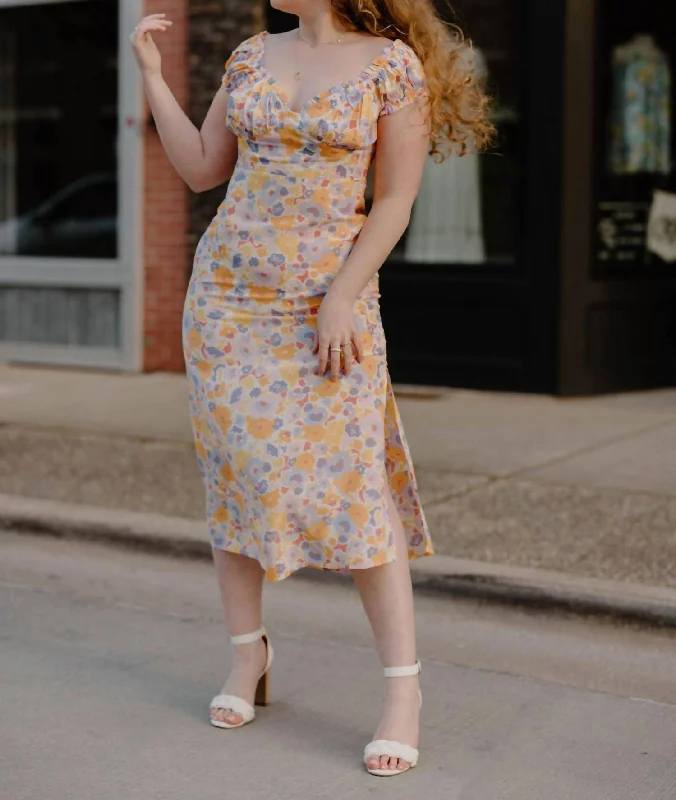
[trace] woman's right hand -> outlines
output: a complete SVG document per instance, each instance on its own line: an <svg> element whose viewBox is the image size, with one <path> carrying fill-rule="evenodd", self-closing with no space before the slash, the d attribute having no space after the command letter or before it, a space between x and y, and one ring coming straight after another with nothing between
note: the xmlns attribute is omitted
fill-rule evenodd
<svg viewBox="0 0 676 800"><path fill-rule="evenodd" d="M135 56L143 73L147 75L161 74L161 55L151 35L152 31L164 32L174 23L165 19L166 13L147 15L139 23L130 35L130 40L133 46Z"/></svg>

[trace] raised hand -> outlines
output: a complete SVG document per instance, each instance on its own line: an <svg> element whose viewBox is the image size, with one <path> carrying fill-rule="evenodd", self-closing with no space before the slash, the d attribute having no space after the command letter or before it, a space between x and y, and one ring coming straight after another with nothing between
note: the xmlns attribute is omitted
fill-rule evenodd
<svg viewBox="0 0 676 800"><path fill-rule="evenodd" d="M132 44L137 61L143 73L147 75L161 74L161 56L151 34L153 32L164 32L172 25L172 21L166 19L166 14L160 13L145 16L134 29L129 37Z"/></svg>

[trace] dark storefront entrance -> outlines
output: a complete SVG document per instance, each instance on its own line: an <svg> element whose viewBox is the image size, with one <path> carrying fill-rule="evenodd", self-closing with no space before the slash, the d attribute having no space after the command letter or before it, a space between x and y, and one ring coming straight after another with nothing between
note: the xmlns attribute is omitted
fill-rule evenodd
<svg viewBox="0 0 676 800"><path fill-rule="evenodd" d="M429 159L410 228L380 273L383 317L389 342L388 355L393 380L408 383L551 391L555 381L555 365L549 357L555 345L556 320L553 270L542 267L556 262L561 136L560 102L542 77L545 72L561 83L564 16L558 2L538 3L543 9L530 8L521 0L462 0L454 3L455 17L440 3L446 19L458 23L473 40L495 98L495 121L500 134L493 153L449 159L439 166ZM271 10L267 25L272 32L295 25L292 19ZM546 183L549 197L546 203L536 188ZM532 110L537 106L539 125L533 125ZM538 62L539 70L528 70L528 64Z"/></svg>
<svg viewBox="0 0 676 800"><path fill-rule="evenodd" d="M674 29L674 11L658 0L648 0L640 10L605 0L548 0L455 0L455 17L440 3L445 18L459 23L478 48L495 101L495 120L500 135L492 153L427 166L410 228L380 273L383 315L389 344L390 371L395 382L567 394L609 391L669 384L675 382L672 353L675 267L646 249L646 231L633 243L634 266L606 255L601 262L599 236L623 218L610 207L617 202L636 202L644 221L652 205L653 189L669 189L669 174L608 175L605 151L610 136L608 112L612 89L612 49L634 35L653 30L664 49L675 49L671 39L656 34ZM296 24L286 16L270 10L267 28L275 33Z"/></svg>

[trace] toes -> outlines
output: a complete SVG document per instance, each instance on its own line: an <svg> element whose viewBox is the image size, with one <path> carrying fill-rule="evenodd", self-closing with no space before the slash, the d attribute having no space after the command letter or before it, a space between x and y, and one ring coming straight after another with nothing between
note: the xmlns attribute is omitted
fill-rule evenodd
<svg viewBox="0 0 676 800"><path fill-rule="evenodd" d="M368 769L378 769L392 772L403 771L410 767L410 763L402 759L385 755L370 757L367 763Z"/></svg>
<svg viewBox="0 0 676 800"><path fill-rule="evenodd" d="M216 709L211 712L211 717L214 721L231 725L238 725L242 723L243 717L239 713L226 709Z"/></svg>
<svg viewBox="0 0 676 800"><path fill-rule="evenodd" d="M393 772L402 771L408 768L410 764L404 760L388 756L381 756L380 759L376 760L377 765L376 768Z"/></svg>

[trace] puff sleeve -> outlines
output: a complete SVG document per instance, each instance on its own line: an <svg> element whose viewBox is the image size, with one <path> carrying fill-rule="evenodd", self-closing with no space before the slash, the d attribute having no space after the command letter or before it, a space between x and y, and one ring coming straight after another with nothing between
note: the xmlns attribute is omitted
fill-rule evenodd
<svg viewBox="0 0 676 800"><path fill-rule="evenodd" d="M238 88L249 79L254 69L255 47L255 37L251 37L238 45L227 60L225 64L225 71L222 77L222 85L229 93Z"/></svg>
<svg viewBox="0 0 676 800"><path fill-rule="evenodd" d="M390 55L385 72L384 81L383 105L381 115L391 114L418 100L427 98L429 94L423 66L421 61L413 49L408 45L398 40Z"/></svg>

